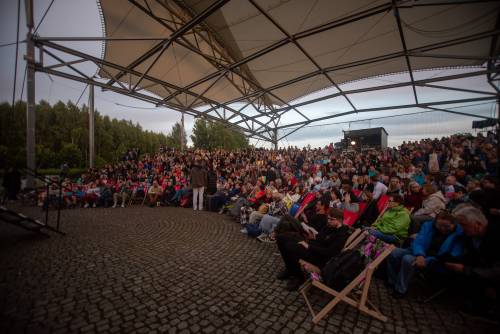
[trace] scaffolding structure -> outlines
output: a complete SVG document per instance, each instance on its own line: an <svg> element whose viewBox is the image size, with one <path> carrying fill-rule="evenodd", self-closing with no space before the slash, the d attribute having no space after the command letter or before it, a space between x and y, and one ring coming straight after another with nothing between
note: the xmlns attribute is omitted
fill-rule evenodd
<svg viewBox="0 0 500 334"><path fill-rule="evenodd" d="M93 117L93 88L98 87L199 118L220 122L243 133L248 137L272 143L278 149L278 142L310 124L347 115L389 110L417 108L488 119L489 117L446 109L447 105L499 100L500 62L500 3L493 0L392 0L310 1L217 0L207 1L183 0L98 0L104 36L84 37L39 36L33 32L33 0L26 0L27 26L27 168L35 169L35 72L41 72L87 84L91 87L89 103ZM357 108L351 97L356 93L382 92L401 87L411 87L413 103L369 108ZM310 117L301 107L341 97L351 110L319 117ZM349 82L392 73L405 73L408 81L351 89L342 89L341 85ZM476 97L423 102L418 93L419 87L476 94ZM80 42L99 41L103 42L103 56L97 57L60 44L65 41ZM417 79L415 73L421 69L471 67L462 73ZM484 78L492 89L460 88L447 82L474 77ZM85 62L98 67L98 76L89 76L77 67ZM326 88L334 88L331 94L294 102L299 98ZM283 122L282 116L294 112L297 121ZM92 153L94 140L92 130L89 141ZM51 58L50 66L43 60Z"/></svg>

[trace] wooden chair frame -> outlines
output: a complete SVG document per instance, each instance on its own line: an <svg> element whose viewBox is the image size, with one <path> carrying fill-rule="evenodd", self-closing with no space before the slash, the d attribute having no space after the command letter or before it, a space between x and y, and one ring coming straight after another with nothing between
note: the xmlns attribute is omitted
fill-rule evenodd
<svg viewBox="0 0 500 334"><path fill-rule="evenodd" d="M360 238L364 238L363 234L363 230L359 228L358 228L353 231L346 241L344 247L341 251L347 250L351 248L355 245L359 244L359 241L356 241ZM299 263L304 272L305 270L303 269L307 266L308 270L307 271L311 273L313 272L318 273L322 272L320 268L304 260L300 259Z"/></svg>
<svg viewBox="0 0 500 334"><path fill-rule="evenodd" d="M322 319L340 302L344 302L356 308L361 312L373 317L383 322L387 321L387 317L382 314L375 305L368 300L368 294L371 284L373 273L380 264L396 247L393 245L386 244L385 248L381 254L374 260L367 265L364 270L343 289L341 291L337 291L331 288L319 281L310 279L305 282L299 290L306 302L306 304L313 318L312 321L316 324ZM316 314L308 298L307 293L313 286L330 295L334 298ZM343 249L351 249L359 245L369 234L365 231L360 234L350 243ZM362 286L361 291L356 291L355 288ZM301 264L307 264L303 260ZM314 271L317 267L311 267ZM359 296L353 296L356 292Z"/></svg>
<svg viewBox="0 0 500 334"><path fill-rule="evenodd" d="M356 229L354 229L354 230L350 235L346 241L344 246L343 250L349 249L351 244L354 241L363 233L362 229L358 228Z"/></svg>
<svg viewBox="0 0 500 334"><path fill-rule="evenodd" d="M141 202L141 207L142 206L144 205L148 194L148 191L149 187L145 187L144 190L144 196L141 201L141 199L142 198L138 197L136 192L132 192L132 193L128 202L128 206L130 206L135 203L136 200Z"/></svg>

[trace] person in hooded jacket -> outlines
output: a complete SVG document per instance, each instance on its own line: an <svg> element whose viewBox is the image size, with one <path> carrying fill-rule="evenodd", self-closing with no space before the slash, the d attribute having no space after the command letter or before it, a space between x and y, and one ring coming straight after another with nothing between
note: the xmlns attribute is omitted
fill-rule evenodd
<svg viewBox="0 0 500 334"><path fill-rule="evenodd" d="M425 184L422 189L422 193L425 199L422 202L422 207L413 213L411 218L412 220L410 230L410 234L414 234L419 232L422 223L426 221L434 219L438 213L446 208L446 200L442 192L438 190L436 186L432 184Z"/></svg>

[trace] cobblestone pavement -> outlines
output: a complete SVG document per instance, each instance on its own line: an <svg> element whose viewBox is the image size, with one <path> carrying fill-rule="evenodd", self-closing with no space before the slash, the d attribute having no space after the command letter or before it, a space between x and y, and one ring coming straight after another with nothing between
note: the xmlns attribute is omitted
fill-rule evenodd
<svg viewBox="0 0 500 334"><path fill-rule="evenodd" d="M380 281L375 281L370 297L390 319L383 323L360 314L350 306L340 305L324 320L314 327L301 296L296 292L286 292L283 282L275 280L275 273L283 267L274 244L263 244L240 233L240 226L226 217L213 213L177 208L132 207L124 209L75 209L62 212L63 229L68 235L64 237L53 235L47 239L4 224L0 224L0 333L20 332L35 333L109 332L144 333L164 332L195 333L463 333L484 333L495 329L460 316L445 298L429 304L419 304L415 295L402 300L393 299ZM316 295L315 303L324 303L324 299Z"/></svg>

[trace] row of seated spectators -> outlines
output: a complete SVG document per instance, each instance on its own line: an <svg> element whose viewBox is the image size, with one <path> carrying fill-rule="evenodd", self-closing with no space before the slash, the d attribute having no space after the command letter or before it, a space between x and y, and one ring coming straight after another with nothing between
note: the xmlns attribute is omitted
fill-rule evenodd
<svg viewBox="0 0 500 334"><path fill-rule="evenodd" d="M495 149L484 155L478 149L473 152L467 150L468 140L454 138L451 152L461 152L443 160L443 152L436 149L440 142L429 145L423 150L411 151L398 157L398 161L412 161L409 167L402 168L398 162L382 157L367 168L365 175L360 175L358 165L351 169L352 161L348 159L330 173L322 174L322 163L316 163L315 172L304 175L308 176L289 179L278 171L278 178L273 178L275 170L271 164L266 175L262 175L254 186L232 181L221 182L216 193L209 197L213 207L222 207L220 213L227 212L245 227L241 231L264 242L276 242L286 268L278 274L278 279L288 279L286 287L291 290L298 289L305 279L299 260L304 260L321 268L339 256L352 228L362 228L378 239L397 246L384 264L386 283L392 288L394 297L400 298L406 295L416 272L424 273L428 284L438 283L447 286L453 285L464 298L463 311L495 319L498 315L498 295L500 283L500 245L498 188Z"/></svg>
<svg viewBox="0 0 500 334"><path fill-rule="evenodd" d="M102 206L123 207L136 200L151 206L178 205L200 210L204 208L233 216L243 227L243 232L264 242L276 242L287 269L279 275L279 279L288 279L287 288L296 289L304 280L297 260L303 259L320 267L339 253L352 228L363 228L379 239L399 246L387 260L387 283L393 287L395 297L405 296L415 271L428 271L460 283L462 292L473 309L484 315L498 307L498 292L500 274L499 221L496 133L483 136L457 135L438 139L404 143L397 148L353 153L336 152L331 146L320 149L303 149L291 148L276 150L252 149L234 152L221 150L190 150L182 152L165 149L153 156L146 155L140 159L123 161L99 170L91 170L73 182L65 180L64 202L69 206ZM40 193L40 204L50 204L51 193Z"/></svg>

